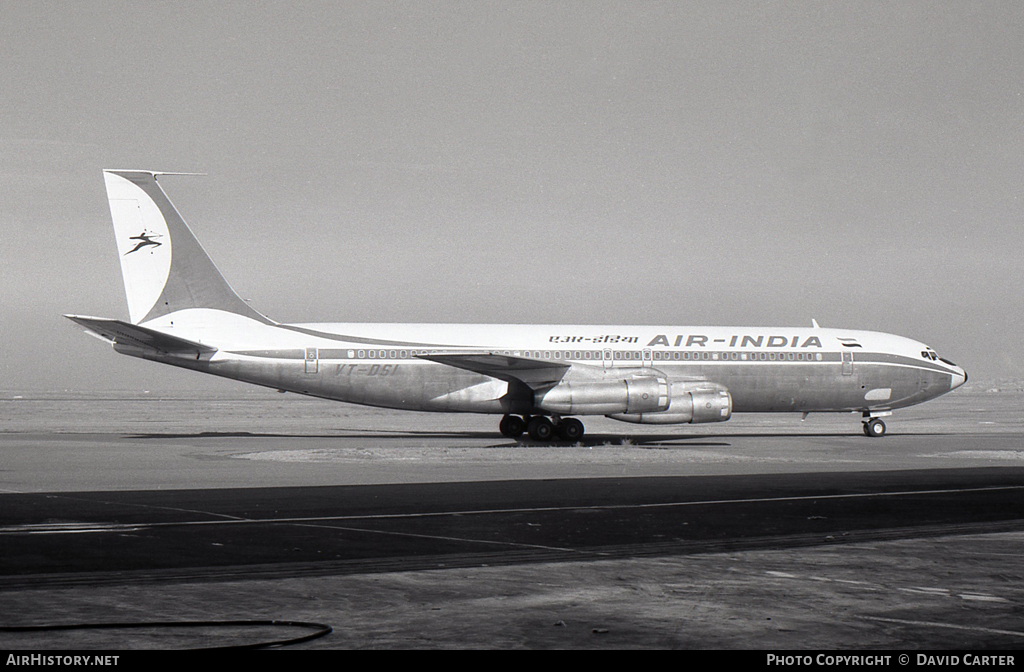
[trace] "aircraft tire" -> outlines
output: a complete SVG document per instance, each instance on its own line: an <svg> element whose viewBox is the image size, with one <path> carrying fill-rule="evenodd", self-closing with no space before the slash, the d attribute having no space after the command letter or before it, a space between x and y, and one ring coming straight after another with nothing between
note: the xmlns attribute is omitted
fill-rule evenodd
<svg viewBox="0 0 1024 672"><path fill-rule="evenodd" d="M509 438L517 438L523 434L526 428L526 424L523 419L517 416L504 415L499 424L499 430L502 435Z"/></svg>
<svg viewBox="0 0 1024 672"><path fill-rule="evenodd" d="M529 422L527 426L527 432L532 440L539 441L549 441L552 437L554 433L554 426L548 418L544 416L534 416Z"/></svg>
<svg viewBox="0 0 1024 672"><path fill-rule="evenodd" d="M582 422L574 418L564 418L557 428L559 436L563 439L569 441L577 441L583 438L585 430Z"/></svg>
<svg viewBox="0 0 1024 672"><path fill-rule="evenodd" d="M865 435L869 437L880 437L885 435L886 431L886 426L884 422L878 418L874 418L864 423L863 428Z"/></svg>
<svg viewBox="0 0 1024 672"><path fill-rule="evenodd" d="M520 436L524 433L526 426L526 422L518 416L504 415L499 424L499 430L502 435L511 438L516 438Z"/></svg>

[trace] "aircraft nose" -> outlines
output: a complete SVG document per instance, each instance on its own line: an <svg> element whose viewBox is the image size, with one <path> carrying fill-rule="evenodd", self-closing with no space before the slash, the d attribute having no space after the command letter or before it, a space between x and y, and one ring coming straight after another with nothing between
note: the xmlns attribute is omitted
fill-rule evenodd
<svg viewBox="0 0 1024 672"><path fill-rule="evenodd" d="M965 383L968 378L966 371L957 366L951 376L951 384L950 389L956 389Z"/></svg>

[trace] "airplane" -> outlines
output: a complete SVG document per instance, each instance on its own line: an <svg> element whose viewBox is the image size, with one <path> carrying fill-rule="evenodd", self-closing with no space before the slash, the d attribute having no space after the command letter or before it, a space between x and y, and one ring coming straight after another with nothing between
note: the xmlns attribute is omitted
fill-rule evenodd
<svg viewBox="0 0 1024 672"><path fill-rule="evenodd" d="M603 416L632 424L695 424L727 421L736 413L798 412L803 414L829 412L861 413L864 435L877 438L887 433L883 419L895 410L935 398L966 383L967 372L919 341L875 331L804 327L621 326L480 324L278 323L256 311L230 287L157 182L159 176L181 174L143 170L103 170L128 305L129 321L69 314L64 316L111 344L115 352L289 392L362 405L405 410L502 415L498 429L503 436L517 439L525 433L534 441L580 441L586 429L578 416Z"/></svg>

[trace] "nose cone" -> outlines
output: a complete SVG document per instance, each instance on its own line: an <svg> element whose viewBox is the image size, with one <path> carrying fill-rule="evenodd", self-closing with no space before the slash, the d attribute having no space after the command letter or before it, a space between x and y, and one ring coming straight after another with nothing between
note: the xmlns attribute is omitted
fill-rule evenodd
<svg viewBox="0 0 1024 672"><path fill-rule="evenodd" d="M956 389L965 383L968 377L966 372L961 367L955 367L955 368L951 375L951 380L950 389Z"/></svg>

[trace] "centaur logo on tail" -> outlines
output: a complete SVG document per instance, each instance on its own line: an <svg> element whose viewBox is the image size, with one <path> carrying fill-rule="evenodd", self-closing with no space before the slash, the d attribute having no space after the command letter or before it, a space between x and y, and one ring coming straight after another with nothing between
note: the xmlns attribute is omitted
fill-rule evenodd
<svg viewBox="0 0 1024 672"><path fill-rule="evenodd" d="M358 404L406 410L500 414L499 429L504 436L517 437L527 432L533 440L579 440L585 428L577 416L602 415L625 422L667 424L721 422L743 412L858 412L869 437L885 434L883 418L896 409L930 400L965 383L966 372L918 341L883 333L842 329L718 327L416 324L276 323L253 309L231 289L156 181L161 172L107 169L104 173L131 321L72 315L66 317L112 343L117 352L286 391Z"/></svg>
<svg viewBox="0 0 1024 672"><path fill-rule="evenodd" d="M137 236L130 237L129 240L136 240L140 241L136 246L124 254L123 256L134 253L147 246L160 246L161 243L153 239L161 237L160 234L147 233L145 230Z"/></svg>

